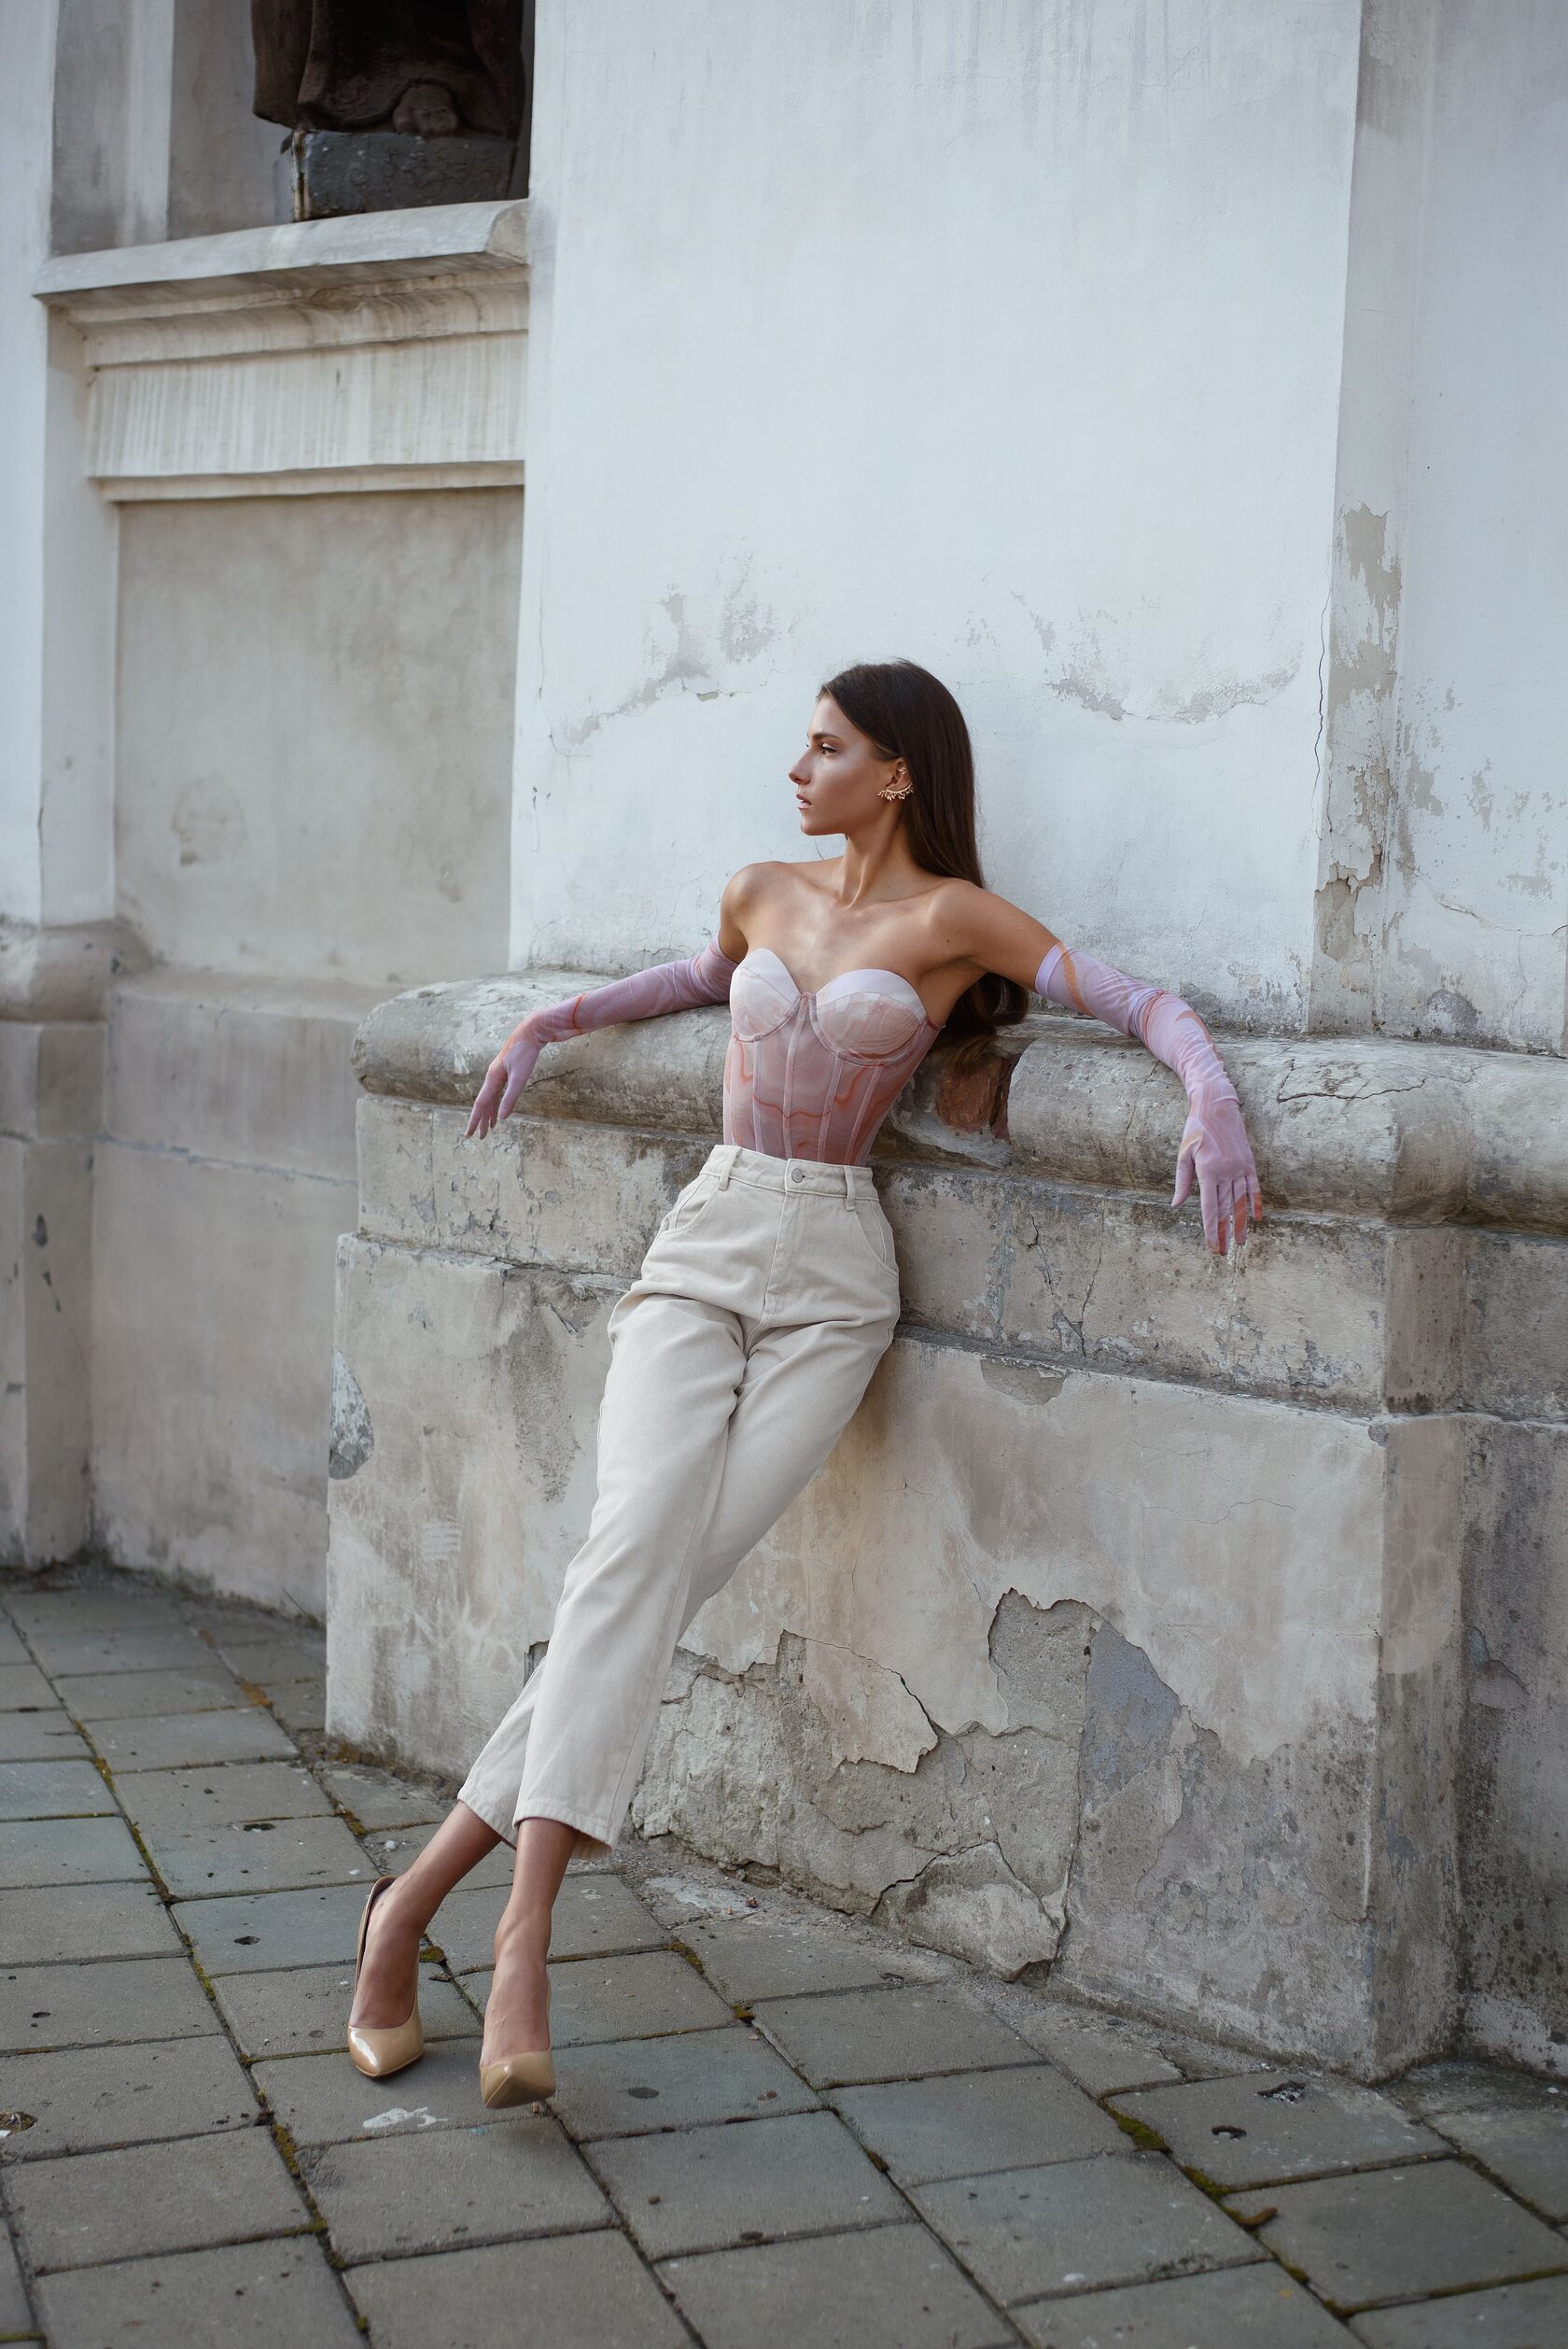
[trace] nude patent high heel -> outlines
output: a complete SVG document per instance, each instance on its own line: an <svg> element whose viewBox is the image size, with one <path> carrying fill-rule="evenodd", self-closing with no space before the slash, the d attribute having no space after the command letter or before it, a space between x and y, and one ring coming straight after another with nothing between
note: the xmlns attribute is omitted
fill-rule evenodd
<svg viewBox="0 0 1568 2349"><path fill-rule="evenodd" d="M362 2074L374 2078L385 2077L412 2063L422 2054L424 2045L416 1989L413 2005L408 2018L398 2026L375 2028L349 2023L346 2034L347 2048L356 2066ZM354 1979L357 1987L371 1911L377 1897L398 1879L385 1875L372 1885L358 1927Z"/></svg>
<svg viewBox="0 0 1568 2349"><path fill-rule="evenodd" d="M493 2063L480 2063L480 2081L483 2103L491 2109L508 2106L553 2095L556 2085L551 2048L547 2045L544 2048L511 2053ZM546 1993L547 2030L552 1986L547 1976Z"/></svg>

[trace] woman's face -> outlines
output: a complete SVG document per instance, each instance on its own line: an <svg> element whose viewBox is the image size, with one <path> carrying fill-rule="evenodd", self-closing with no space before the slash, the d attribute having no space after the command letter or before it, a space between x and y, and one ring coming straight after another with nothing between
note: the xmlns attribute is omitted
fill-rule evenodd
<svg viewBox="0 0 1568 2349"><path fill-rule="evenodd" d="M906 780L903 759L884 760L869 738L849 722L830 696L819 698L810 721L806 748L789 773L796 790L802 833L810 836L858 832L878 816L897 812L898 802L883 800L878 794L890 783Z"/></svg>

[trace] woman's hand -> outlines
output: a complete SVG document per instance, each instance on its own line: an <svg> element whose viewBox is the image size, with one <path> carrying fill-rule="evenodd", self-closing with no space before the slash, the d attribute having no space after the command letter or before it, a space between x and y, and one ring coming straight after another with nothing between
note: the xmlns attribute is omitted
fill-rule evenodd
<svg viewBox="0 0 1568 2349"><path fill-rule="evenodd" d="M1228 1088L1223 1092L1201 1084L1194 1092L1179 1150L1172 1208L1180 1207L1190 1194L1196 1171L1205 1237L1211 1251L1225 1254L1231 1231L1239 1246L1246 1235L1249 1220L1261 1221L1263 1203L1257 1171L1239 1104Z"/></svg>
<svg viewBox="0 0 1568 2349"><path fill-rule="evenodd" d="M533 1072L541 1048L518 1029L490 1064L481 1089L474 1101L464 1138L483 1137L500 1120L510 1115Z"/></svg>

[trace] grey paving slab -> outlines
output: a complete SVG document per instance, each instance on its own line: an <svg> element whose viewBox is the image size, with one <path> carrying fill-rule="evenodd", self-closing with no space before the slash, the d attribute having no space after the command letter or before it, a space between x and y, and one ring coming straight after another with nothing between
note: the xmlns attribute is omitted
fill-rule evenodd
<svg viewBox="0 0 1568 2349"><path fill-rule="evenodd" d="M600 2231L379 2262L348 2269L343 2281L370 2323L375 2349L497 2349L497 2344L519 2340L539 2349L687 2349L689 2336L629 2244L617 2233Z"/></svg>
<svg viewBox="0 0 1568 2349"><path fill-rule="evenodd" d="M873 2226L906 2215L904 2205L834 2115L825 2111L639 2137L600 2140L588 2148L589 2158L629 2227L651 2258L734 2246L740 2243Z"/></svg>
<svg viewBox="0 0 1568 2349"><path fill-rule="evenodd" d="M1038 2064L830 2091L830 2100L864 2145L884 2159L896 2181L905 2186L1104 2153L1131 2153L1133 2141L1082 2091L1045 2064Z"/></svg>
<svg viewBox="0 0 1568 2349"><path fill-rule="evenodd" d="M791 1922L781 1922L763 1912L742 1919L698 1918L671 1922L670 1931L697 1956L707 1975L727 1999L738 2003L811 1992L894 1986L915 1979L939 1978L939 1968L923 1969L917 1953L871 1946Z"/></svg>
<svg viewBox="0 0 1568 2349"><path fill-rule="evenodd" d="M297 2343L301 2349L362 2349L363 2342L340 2284L313 2237L294 2235L273 2241L116 2263L48 2276L40 2284L40 2301L55 2349L158 2349L158 2344L177 2344L177 2349L274 2349L279 2342Z"/></svg>
<svg viewBox="0 0 1568 2349"><path fill-rule="evenodd" d="M1556 2222L1568 2219L1568 2087L1500 2066L1465 2061L1420 2068L1391 2086L1388 2091L1401 2105L1482 2164L1512 2190Z"/></svg>
<svg viewBox="0 0 1568 2349"><path fill-rule="evenodd" d="M368 2079L357 2072L344 2050L266 2061L254 2066L250 2076L277 2117L299 2145L326 2145L367 2136L378 2142L397 2134L473 2127L491 2117L482 2103L478 2077L479 2041L475 2036L430 2043L416 2063L385 2080Z"/></svg>
<svg viewBox="0 0 1568 2349"><path fill-rule="evenodd" d="M27 1822L0 1822L0 1891L142 1878L147 1875L143 1860L127 1827L119 1818L93 1817Z"/></svg>
<svg viewBox="0 0 1568 2349"><path fill-rule="evenodd" d="M708 2349L993 2349L1015 2339L1011 2331L924 2228L895 2224L852 2234L758 2245L666 2260L658 2272Z"/></svg>
<svg viewBox="0 0 1568 2349"><path fill-rule="evenodd" d="M1018 2032L1092 2097L1183 2079L1182 2069L1162 2053L1150 2028L1112 2016L1092 2015L1060 2002L1042 2001L1020 2006L1014 2019Z"/></svg>
<svg viewBox="0 0 1568 2349"><path fill-rule="evenodd" d="M441 1821L451 1807L447 1802L383 1770L369 1766L343 1765L325 1767L320 1777L329 1793L367 1830L390 1829Z"/></svg>
<svg viewBox="0 0 1568 2349"><path fill-rule="evenodd" d="M30 1639L35 1633L69 1627L93 1630L120 1625L136 1630L158 1623L178 1624L184 1620L179 1604L172 1595L149 1581L135 1585L104 1582L49 1589L35 1587L16 1593L7 1599L7 1611Z"/></svg>
<svg viewBox="0 0 1568 2349"><path fill-rule="evenodd" d="M1467 2286L1500 2283L1568 2266L1568 2244L1462 2161L1449 2160L1257 2189L1227 2198L1226 2208L1247 2219L1271 2208L1275 2215L1255 2229L1258 2242L1298 2272L1319 2296L1340 2312Z"/></svg>
<svg viewBox="0 0 1568 2349"><path fill-rule="evenodd" d="M1046 2295L1135 2283L1254 2260L1262 2256L1252 2238L1160 2154L1133 2153L937 2183L912 2191L917 2207L977 2279L1006 2304Z"/></svg>
<svg viewBox="0 0 1568 2349"><path fill-rule="evenodd" d="M1024 2040L954 1987L933 1984L755 2003L755 2018L816 2087L853 2084L1035 2061L1035 2052Z"/></svg>
<svg viewBox="0 0 1568 2349"><path fill-rule="evenodd" d="M556 1961L658 1948L668 1941L667 1934L631 1890L613 1874L568 1876L562 1885L552 1920L551 1957Z"/></svg>
<svg viewBox="0 0 1568 2349"><path fill-rule="evenodd" d="M346 1884L368 1887L374 1876L357 1839L338 1818L329 1817L259 1822L217 1827L189 1834L145 1830L144 1837L157 1870L172 1893L182 1898Z"/></svg>
<svg viewBox="0 0 1568 2349"><path fill-rule="evenodd" d="M120 1774L296 1756L297 1751L291 1738L263 1707L233 1704L238 1690L231 1690L230 1708L93 1723L92 1742L119 1779Z"/></svg>
<svg viewBox="0 0 1568 2349"><path fill-rule="evenodd" d="M194 1627L230 1645L262 1644L295 1631L321 1636L321 1626L301 1615L292 1615L239 1600L189 1600L183 1602L182 1616Z"/></svg>
<svg viewBox="0 0 1568 2349"><path fill-rule="evenodd" d="M401 1875L437 1831L437 1824L426 1823L409 1828L373 1828L362 1837L364 1850L376 1874ZM492 1931L512 1884L515 1859L512 1850L503 1842L483 1857L465 1878L460 1892L449 1898L457 1901L479 1891L489 1894Z"/></svg>
<svg viewBox="0 0 1568 2349"><path fill-rule="evenodd" d="M239 1691L233 1676L217 1661L197 1661L187 1667L128 1672L103 1672L58 1677L59 1699L75 1717L89 1723L235 1706Z"/></svg>
<svg viewBox="0 0 1568 2349"><path fill-rule="evenodd" d="M24 2165L53 2155L126 2143L181 2137L255 2127L258 2108L246 2073L222 2036L189 2036L177 2039L7 2056L5 2066L6 2103L34 2115L35 2125L13 2135L7 2143L7 2159Z"/></svg>
<svg viewBox="0 0 1568 2349"><path fill-rule="evenodd" d="M329 1803L303 1763L297 1759L239 1762L195 1768L133 1773L121 1798L127 1814L146 1832L185 1832L253 1821L332 1816Z"/></svg>
<svg viewBox="0 0 1568 2349"><path fill-rule="evenodd" d="M552 2106L573 2136L581 2139L650 2131L815 2109L819 2102L752 2028L737 2023L724 2030L577 2047L557 2070L557 2089Z"/></svg>
<svg viewBox="0 0 1568 2349"><path fill-rule="evenodd" d="M1111 2099L1113 2108L1155 2129L1181 2165L1226 2188L1445 2155L1445 2142L1377 2090L1331 2075L1278 2069L1120 2094Z"/></svg>
<svg viewBox="0 0 1568 2349"><path fill-rule="evenodd" d="M1156 2034L1160 2049L1188 2079L1218 2078L1270 2068L1273 2060L1238 2047L1229 2047L1196 2035L1161 2028Z"/></svg>
<svg viewBox="0 0 1568 2349"><path fill-rule="evenodd" d="M231 1632L208 1626L205 1643L241 1678L253 1684L269 1687L273 1682L324 1678L326 1668L326 1641L323 1633L273 1629L269 1636L235 1638Z"/></svg>
<svg viewBox="0 0 1568 2349"><path fill-rule="evenodd" d="M323 1731L325 1724L325 1681L321 1679L293 1679L267 1683L268 1700L278 1720L290 1731Z"/></svg>
<svg viewBox="0 0 1568 2349"><path fill-rule="evenodd" d="M1558 2349L1568 2337L1568 2277L1550 2277L1369 2312L1351 2320L1350 2334L1371 2349Z"/></svg>
<svg viewBox="0 0 1568 2349"><path fill-rule="evenodd" d="M347 1961L341 1964L267 1973L226 1975L214 1979L214 1995L243 2053L252 2058L316 2054L342 2047L353 1994L353 1965ZM419 2003L426 2041L478 2035L482 2026L461 1991L427 1965L421 1969Z"/></svg>
<svg viewBox="0 0 1568 2349"><path fill-rule="evenodd" d="M357 1886L333 1886L304 1891L245 1895L178 1903L172 1912L182 1932L190 1938L197 1957L208 1976L353 1961L367 1891Z"/></svg>
<svg viewBox="0 0 1568 2349"><path fill-rule="evenodd" d="M1355 2338L1272 2261L1137 2286L1039 2301L1013 2310L1015 2320L1036 2349L1352 2349Z"/></svg>
<svg viewBox="0 0 1568 2349"><path fill-rule="evenodd" d="M16 2255L7 2236L0 2235L0 2338L14 2338L34 2332L35 2328Z"/></svg>
<svg viewBox="0 0 1568 2349"><path fill-rule="evenodd" d="M569 2140L552 2117L525 2108L501 2120L494 2117L441 2134L397 2135L387 2142L337 2144L301 2157L301 2173L328 2225L332 2247L343 2261L606 2227L613 2217L601 2190Z"/></svg>
<svg viewBox="0 0 1568 2349"><path fill-rule="evenodd" d="M309 2214L268 2130L252 2128L223 2137L202 2136L159 2145L142 2145L20 2165L7 2180L12 2214L36 2272L76 2267L281 2234L310 2224Z"/></svg>
<svg viewBox="0 0 1568 2349"><path fill-rule="evenodd" d="M43 1672L31 1663L0 1665L0 1711L53 1707L56 1701L54 1692Z"/></svg>
<svg viewBox="0 0 1568 2349"><path fill-rule="evenodd" d="M685 1960L673 1952L654 1951L609 1959L590 1959L552 1965L551 2037L556 2050L598 2042L721 2028L733 2022L733 2015ZM464 1976L464 1987L483 2011L492 1977L488 1971Z"/></svg>
<svg viewBox="0 0 1568 2349"><path fill-rule="evenodd" d="M152 1625L123 1624L101 1627L68 1625L37 1628L30 1635L36 1662L52 1676L111 1673L162 1667L178 1668L202 1667L212 1664L212 1653L191 1629L176 1621Z"/></svg>
<svg viewBox="0 0 1568 2349"><path fill-rule="evenodd" d="M56 1964L0 1971L0 2049L13 2051L210 2035L221 2031L217 2016L184 1956L135 1960Z"/></svg>
<svg viewBox="0 0 1568 2349"><path fill-rule="evenodd" d="M18 1632L4 1617L0 1617L0 1667L26 1663L31 1660L27 1649Z"/></svg>
<svg viewBox="0 0 1568 2349"><path fill-rule="evenodd" d="M114 1795L94 1763L88 1759L50 1759L0 1763L0 1819L18 1820L94 1814L115 1814Z"/></svg>
<svg viewBox="0 0 1568 2349"><path fill-rule="evenodd" d="M25 1894L10 1893L0 1903L0 1964L27 1965L182 1952L183 1945L155 1888L145 1879L58 1888Z"/></svg>
<svg viewBox="0 0 1568 2349"><path fill-rule="evenodd" d="M78 1760L91 1758L91 1751L61 1707L48 1707L30 1711L0 1713L0 1760L7 1763L51 1760Z"/></svg>

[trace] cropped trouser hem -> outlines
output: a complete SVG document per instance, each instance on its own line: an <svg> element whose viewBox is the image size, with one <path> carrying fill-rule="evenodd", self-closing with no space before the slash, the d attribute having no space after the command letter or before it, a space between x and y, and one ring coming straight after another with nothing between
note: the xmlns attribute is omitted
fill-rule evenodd
<svg viewBox="0 0 1568 2349"><path fill-rule="evenodd" d="M607 1325L611 1355L597 1422L597 1490L585 1540L568 1565L545 1655L473 1764L459 1798L510 1844L523 1817L552 1817L578 1830L580 1850L614 1847L645 1765L677 1642L703 1603L720 1589L825 1460L856 1409L897 1325L901 1301L891 1231L866 1168L768 1156L730 1143L718 1145L660 1225L637 1276L614 1302Z"/></svg>
<svg viewBox="0 0 1568 2349"><path fill-rule="evenodd" d="M545 1818L577 1829L578 1838L572 1856L578 1858L608 1855L613 1849L613 1837L574 1813L572 1804L546 1793L530 1799L531 1807L525 1816ZM466 1783L456 1797L514 1850L523 1820L511 1818L509 1806L498 1804L480 1791L470 1792Z"/></svg>

